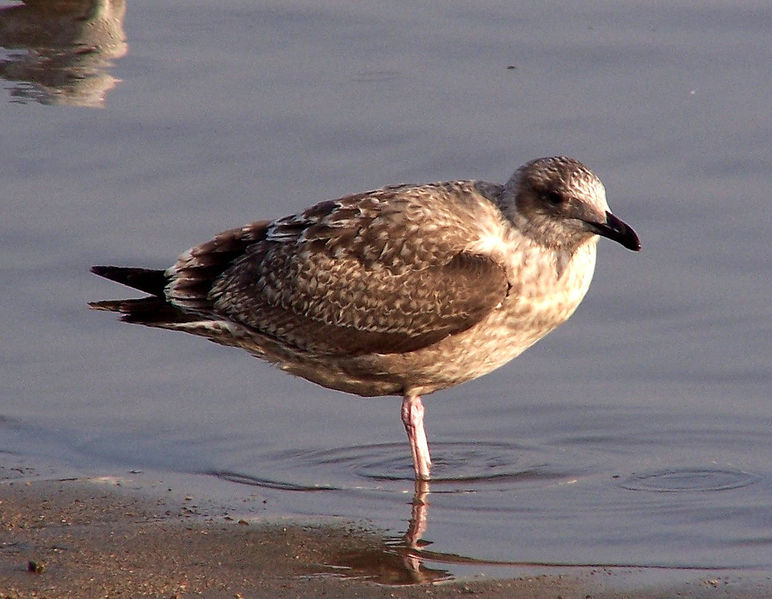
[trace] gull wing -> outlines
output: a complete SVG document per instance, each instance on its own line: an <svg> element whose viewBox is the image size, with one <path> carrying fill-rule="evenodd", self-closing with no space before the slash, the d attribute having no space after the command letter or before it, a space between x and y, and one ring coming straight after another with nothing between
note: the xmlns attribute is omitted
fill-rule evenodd
<svg viewBox="0 0 772 599"><path fill-rule="evenodd" d="M469 201L458 204L458 190L449 188L463 183L393 187L319 204L302 213L269 223L260 223L229 232L184 254L168 274L171 278L166 299L181 310L231 321L303 351L326 354L396 353L416 350L474 326L503 301L510 287L504 270L491 256L466 250L480 236L481 220L501 218L496 208L467 182ZM234 258L232 247L239 246L244 252ZM231 262L223 269L221 256Z"/></svg>

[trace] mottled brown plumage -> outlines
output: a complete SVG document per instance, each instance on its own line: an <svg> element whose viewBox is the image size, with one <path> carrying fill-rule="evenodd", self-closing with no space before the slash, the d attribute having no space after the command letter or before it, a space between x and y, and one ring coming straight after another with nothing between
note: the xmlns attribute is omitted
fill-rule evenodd
<svg viewBox="0 0 772 599"><path fill-rule="evenodd" d="M262 221L221 233L212 240L187 251L167 271L114 267L93 267L95 273L150 293L150 298L96 302L91 307L122 312L124 320L201 335L221 344L238 346L287 370L324 386L365 396L403 395L402 417L410 439L416 476L428 478L430 461L423 430L421 395L467 381L503 365L570 317L586 292L593 274L597 235L604 235L636 251L640 246L635 232L609 212L602 183L584 165L572 159L557 157L534 160L520 168L505 186L476 181L394 186L318 204L301 213L272 221Z"/></svg>

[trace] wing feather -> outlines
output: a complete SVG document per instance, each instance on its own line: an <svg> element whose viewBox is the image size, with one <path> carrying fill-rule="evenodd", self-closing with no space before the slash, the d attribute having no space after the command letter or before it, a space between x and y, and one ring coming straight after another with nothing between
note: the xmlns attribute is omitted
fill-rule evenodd
<svg viewBox="0 0 772 599"><path fill-rule="evenodd" d="M473 326L499 305L510 289L504 269L490 256L471 253L465 249L479 234L476 219L464 219L466 210L448 210L447 189L438 186L399 186L319 204L302 213L265 225L262 234L253 236L254 242L216 279L205 300L213 312L302 350L330 354L387 353L413 351ZM191 252L208 265L200 250ZM478 196L476 202L490 203ZM491 206L491 218L498 218Z"/></svg>

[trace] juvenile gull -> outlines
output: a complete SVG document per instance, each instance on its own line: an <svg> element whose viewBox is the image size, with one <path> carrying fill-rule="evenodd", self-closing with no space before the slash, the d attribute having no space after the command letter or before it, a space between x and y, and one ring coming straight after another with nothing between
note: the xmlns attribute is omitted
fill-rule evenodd
<svg viewBox="0 0 772 599"><path fill-rule="evenodd" d="M322 386L364 396L402 395L401 417L409 438L416 478L429 479L431 461L423 424L424 409L420 396L479 377L507 363L570 317L585 295L593 275L598 234L637 252L641 248L636 232L609 211L602 182L581 162L564 156L532 160L517 170L505 185L469 180L416 185L398 185L323 202L302 212L273 221L261 221L224 232L182 254L174 265L165 270L108 266L93 266L91 272L150 294L144 298L93 302L91 308L120 312L124 321L197 334L224 345L236 346Z"/></svg>

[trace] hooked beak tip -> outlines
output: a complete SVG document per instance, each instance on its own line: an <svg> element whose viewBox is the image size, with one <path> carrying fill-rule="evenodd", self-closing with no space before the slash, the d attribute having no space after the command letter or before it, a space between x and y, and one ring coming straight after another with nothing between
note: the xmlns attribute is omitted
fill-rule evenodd
<svg viewBox="0 0 772 599"><path fill-rule="evenodd" d="M596 233L619 243L629 250L636 251L640 251L641 247L640 239L634 230L624 222L609 212L606 212L606 223L590 223Z"/></svg>

